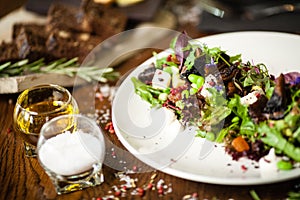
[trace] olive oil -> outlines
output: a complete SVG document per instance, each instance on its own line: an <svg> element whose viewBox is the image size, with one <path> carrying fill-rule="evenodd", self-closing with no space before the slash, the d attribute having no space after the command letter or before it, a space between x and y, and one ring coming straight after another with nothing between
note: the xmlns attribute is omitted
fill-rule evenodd
<svg viewBox="0 0 300 200"><path fill-rule="evenodd" d="M41 129L44 124L51 119L61 115L70 114L76 114L79 112L78 107L76 100L72 97L71 93L65 88L58 85L50 84L43 85L38 85L27 89L22 92L19 96L16 103L13 116L14 120L14 128L24 140L25 155L29 157L36 157L36 148ZM70 126L73 126L74 122L70 118Z"/></svg>
<svg viewBox="0 0 300 200"><path fill-rule="evenodd" d="M61 101L43 101L41 102L35 103L22 108L19 112L16 112L16 122L15 126L24 140L26 142L32 145L36 146L37 144L39 134L42 127L46 122L53 118L57 116L68 114L78 114L78 108L72 104ZM18 109L18 107L15 108Z"/></svg>

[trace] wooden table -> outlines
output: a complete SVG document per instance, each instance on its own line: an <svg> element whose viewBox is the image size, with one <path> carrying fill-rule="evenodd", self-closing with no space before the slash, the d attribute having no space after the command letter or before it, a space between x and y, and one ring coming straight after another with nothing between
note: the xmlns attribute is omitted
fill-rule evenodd
<svg viewBox="0 0 300 200"><path fill-rule="evenodd" d="M63 195L57 196L51 181L38 162L37 158L28 158L24 156L23 142L17 132L13 131L12 125L13 121L12 115L14 107L18 94L2 94L0 97L0 195L0 200L21 199L31 200L38 199L71 199L69 200L82 199L88 200L97 199L110 199L105 197L113 196L123 199L172 199L177 200L193 196L199 199L240 199L244 200L251 199L250 191L253 190L259 195L261 199L285 199L288 193L294 186L300 182L299 179L273 184L253 186L232 186L208 184L186 180L155 170L137 160L134 156L130 155L122 145L115 134L105 130L106 123L101 123L100 125L108 141L106 159L114 160L116 162L109 165L117 165L114 167L104 166L103 171L105 177L105 181L102 185ZM152 55L152 49L144 51L133 58L121 64L116 70L124 74L129 70L137 66ZM117 174L120 174L120 168L134 173L126 175L134 181L132 188L123 189L122 194L116 193L115 189L121 189L122 182ZM192 38L200 37L204 35L189 27L185 27ZM101 101L98 99L95 106L100 109L106 106L110 109L110 102L106 100ZM155 186L151 189L144 190L142 195L133 193L139 191L139 188L143 188L148 186L150 182ZM163 191L156 188L157 184L161 183L164 182ZM81 90L88 92L89 87L82 87ZM115 147L121 148L115 152ZM141 173L139 171L149 171ZM86 98L83 94L82 99Z"/></svg>
<svg viewBox="0 0 300 200"><path fill-rule="evenodd" d="M120 166L112 167L104 166L103 170L105 178L105 182L99 186L68 194L57 196L53 186L49 178L41 167L36 158L28 158L24 156L23 144L19 135L12 128L13 119L12 116L15 102L18 94L11 95L0 95L0 158L1 156L0 165L0 195L0 199L87 199L85 200L99 199L113 195L122 199L181 199L190 195L195 195L200 199L252 199L249 191L253 190L263 199L285 199L288 193L300 180L293 180L274 184L254 186L229 186L209 184L181 179L150 168L144 173L137 173L144 170L148 168L133 156L123 155L123 152L127 152L114 133L109 133L105 128L105 123L100 124L108 140L106 159L115 160L115 164ZM135 187L125 189L122 195L126 195L126 197L117 196L120 194L115 193L114 187L120 189L123 183L117 175L121 166L124 169L136 172L136 173L126 175L135 181ZM116 70L120 71L123 75L129 69L136 66L147 58L151 56L152 50L145 50L144 52L120 65ZM137 195L132 193L152 182L155 187L160 181L164 181L164 194L159 190L146 189L143 195ZM100 109L104 106L109 106L109 101L104 100L100 101L96 101L96 107ZM121 151L115 151L114 147L119 147ZM82 87L82 90L87 90L91 88Z"/></svg>

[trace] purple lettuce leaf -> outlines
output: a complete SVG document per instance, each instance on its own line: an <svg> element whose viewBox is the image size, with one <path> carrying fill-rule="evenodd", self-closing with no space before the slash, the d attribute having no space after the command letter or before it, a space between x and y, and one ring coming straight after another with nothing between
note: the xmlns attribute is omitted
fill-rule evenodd
<svg viewBox="0 0 300 200"><path fill-rule="evenodd" d="M285 83L288 84L296 85L300 84L300 73L298 72L289 72L284 74L282 75L284 75ZM278 76L275 80L276 83L278 79Z"/></svg>
<svg viewBox="0 0 300 200"><path fill-rule="evenodd" d="M187 32L182 32L177 38L175 45L175 54L177 59L180 63L179 67L182 67L183 64L185 59L189 54L189 50L184 49L188 46L188 43L189 39L190 39L186 33Z"/></svg>

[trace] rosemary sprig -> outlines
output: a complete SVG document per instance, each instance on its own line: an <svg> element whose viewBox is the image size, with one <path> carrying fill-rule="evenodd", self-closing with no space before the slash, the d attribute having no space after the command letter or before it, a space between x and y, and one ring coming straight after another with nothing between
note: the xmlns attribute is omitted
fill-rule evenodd
<svg viewBox="0 0 300 200"><path fill-rule="evenodd" d="M106 68L102 68L102 69L97 66L81 66L78 62L78 57L68 60L64 58L53 61L49 63L45 63L43 58L30 63L28 59L21 60L15 63L9 62L0 65L0 78L7 77L24 75L38 73L54 73L66 75L72 77L77 76L89 82L94 81L104 82L116 80L119 76L118 72L114 71L114 69L110 67Z"/></svg>

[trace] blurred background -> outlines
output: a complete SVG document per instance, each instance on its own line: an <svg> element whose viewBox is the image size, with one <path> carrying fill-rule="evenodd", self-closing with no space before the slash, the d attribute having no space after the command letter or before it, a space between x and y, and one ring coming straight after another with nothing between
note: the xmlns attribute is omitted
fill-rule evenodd
<svg viewBox="0 0 300 200"><path fill-rule="evenodd" d="M155 16L159 10L166 10L172 13L176 19L177 25L182 26L191 25L197 28L198 31L205 33L210 33L247 30L268 30L273 31L296 32L300 32L300 1L294 0L93 0L101 4L108 4L112 6L121 8L122 12L125 12L128 17L128 27L134 26L137 23L151 21ZM12 11L22 7L27 11L37 13L41 15L46 15L49 7L54 0L17 0L13 1L7 0L0 0L0 17L2 18ZM77 6L81 5L83 1L77 0L56 0L57 2L61 2ZM166 20L162 18L161 21Z"/></svg>
<svg viewBox="0 0 300 200"><path fill-rule="evenodd" d="M94 0L100 3L107 4L116 4L113 6L121 7L128 16L131 21L149 21L159 9L166 9L172 12L176 17L179 24L192 24L197 26L200 31L209 32L218 32L244 30L272 30L294 32L298 32L300 28L300 2L295 0L208 0L115 0ZM18 0L14 1L4 0L0 0L0 17L4 16L13 10L24 6L26 10L45 15L50 5L55 0ZM56 0L60 2L71 4L79 6L83 1L78 0Z"/></svg>

